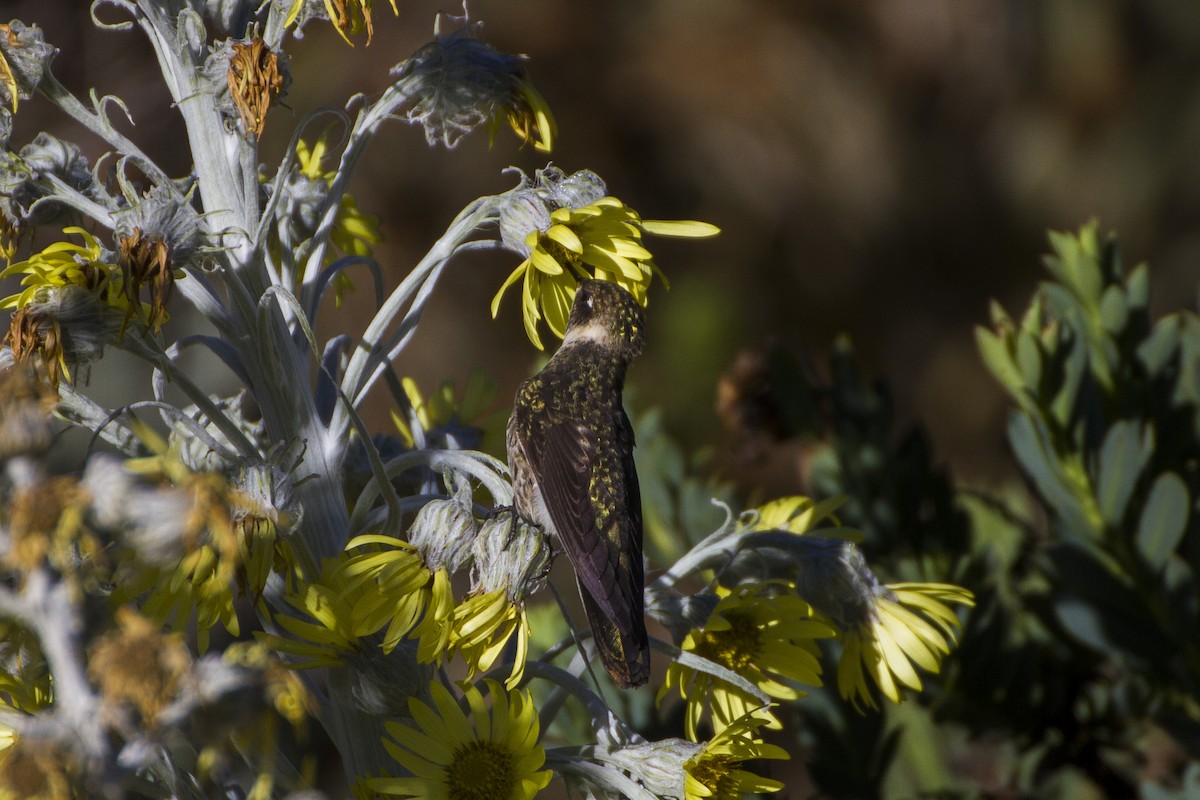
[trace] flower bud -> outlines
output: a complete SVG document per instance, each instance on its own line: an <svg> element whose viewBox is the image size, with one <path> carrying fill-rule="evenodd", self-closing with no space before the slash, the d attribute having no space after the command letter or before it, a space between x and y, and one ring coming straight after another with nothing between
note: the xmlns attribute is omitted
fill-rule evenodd
<svg viewBox="0 0 1200 800"><path fill-rule="evenodd" d="M532 250L530 244L526 241L530 233L544 231L551 226L551 213L555 207L550 199L542 192L530 186L527 177L522 175L523 186L516 189L508 195L499 213L499 229L503 246L524 258L528 258Z"/></svg>
<svg viewBox="0 0 1200 800"><path fill-rule="evenodd" d="M9 369L0 375L0 462L16 456L46 453L53 441L53 432L50 422L50 411L55 400L34 378L28 369Z"/></svg>
<svg viewBox="0 0 1200 800"><path fill-rule="evenodd" d="M16 111L19 99L28 99L38 87L46 73L50 62L58 49L45 42L42 31L36 26L28 26L16 19L7 24L0 24L0 58L7 64L10 80L0 80L0 100Z"/></svg>
<svg viewBox="0 0 1200 800"><path fill-rule="evenodd" d="M197 252L201 243L200 217L190 203L168 187L157 185L130 207L115 214L114 238L122 244L122 249L128 249L126 242L135 238L150 243L162 243L166 250L166 261L173 270L186 266Z"/></svg>
<svg viewBox="0 0 1200 800"><path fill-rule="evenodd" d="M472 489L470 481L448 470L444 475L444 480L452 495L450 498L432 500L420 509L409 530L407 539L418 551L426 566L433 572L442 567L451 575L469 564L480 528L473 512Z"/></svg>
<svg viewBox="0 0 1200 800"><path fill-rule="evenodd" d="M569 175L554 167L548 167L537 171L536 178L538 185L557 207L576 209L581 208L599 200L608 194L605 182L592 170L581 170Z"/></svg>
<svg viewBox="0 0 1200 800"><path fill-rule="evenodd" d="M686 771L684 765L704 749L703 745L676 738L653 742L629 745L615 749L606 755L605 760L627 772L629 777L639 783L656 797L671 798L682 798L686 796L684 788Z"/></svg>
<svg viewBox="0 0 1200 800"><path fill-rule="evenodd" d="M60 223L74 219L72 211L57 203L45 203L33 209L35 202L47 195L50 177L56 178L86 196L95 196L95 184L88 160L76 145L43 132L16 154L4 154L0 162L0 209L12 225L19 226Z"/></svg>
<svg viewBox="0 0 1200 800"><path fill-rule="evenodd" d="M545 587L553 553L548 538L540 529L530 525L518 516L502 514L485 521L475 542L474 553L473 593L484 593L504 589L515 604Z"/></svg>
<svg viewBox="0 0 1200 800"><path fill-rule="evenodd" d="M703 628L720 599L717 595L710 592L702 592L694 595L680 596L668 590L660 590L648 586L646 593L646 614L661 624L671 633L673 641L678 645L692 630Z"/></svg>

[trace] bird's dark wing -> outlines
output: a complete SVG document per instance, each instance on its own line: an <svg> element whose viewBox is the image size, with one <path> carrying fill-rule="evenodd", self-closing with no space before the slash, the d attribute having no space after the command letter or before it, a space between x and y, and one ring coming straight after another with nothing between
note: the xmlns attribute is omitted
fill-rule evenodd
<svg viewBox="0 0 1200 800"><path fill-rule="evenodd" d="M633 432L623 411L618 409L607 435L616 437L616 447L601 448L596 432L580 421L562 421L548 426L536 443L530 441L527 453L561 546L572 562L598 649L610 674L623 687L643 685L649 677L649 652L644 620L644 580L642 560L642 517L640 493L632 456Z"/></svg>
<svg viewBox="0 0 1200 800"><path fill-rule="evenodd" d="M614 616L622 603L618 601L621 537L618 516L628 512L618 492L606 491L602 485L606 478L597 474L599 464L596 434L586 425L576 421L563 421L547 427L530 454L530 462L560 543L571 561L581 586L606 615ZM620 481L620 476L610 475L607 480ZM601 527L606 521L610 530L602 531ZM593 480L598 483L593 491Z"/></svg>

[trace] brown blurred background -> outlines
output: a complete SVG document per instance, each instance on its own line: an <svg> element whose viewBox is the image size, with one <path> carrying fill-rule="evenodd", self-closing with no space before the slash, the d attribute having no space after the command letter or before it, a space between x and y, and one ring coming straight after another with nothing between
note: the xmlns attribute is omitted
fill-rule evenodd
<svg viewBox="0 0 1200 800"><path fill-rule="evenodd" d="M532 77L557 115L561 133L552 160L566 170L595 169L614 193L649 218L695 218L719 224L724 234L707 242L650 241L673 289L652 294L649 350L631 374L639 406L662 405L672 430L690 446L727 443L712 407L716 380L740 349L773 339L822 361L834 335L852 336L869 372L892 383L901 419L924 419L943 458L968 480L1002 476L1004 400L979 364L971 328L987 321L990 297L1019 313L1039 278L1045 228L1074 229L1094 215L1122 236L1128 263L1151 261L1156 310L1194 305L1200 233L1200 5L1174 0L977 0L757 2L672 1L608 3L476 0L471 15L486 22L483 38L502 50L527 53ZM427 150L421 130L396 123L384 128L351 188L361 208L381 214L386 241L375 253L394 280L410 267L468 200L512 186L500 170L511 164L531 171L547 160L502 132L490 150L484 135L474 135L453 152ZM521 329L514 295L493 323L487 303L515 262L501 253L464 257L449 270L398 370L417 377L425 390L482 364L499 383L502 403L533 366L534 354ZM130 134L175 175L185 172L184 136L145 41L138 34L95 30L79 0L0 2L1 16L38 24L61 50L54 72L82 97L90 87L125 98L137 124ZM384 88L388 69L430 38L435 4L402 0L399 20L376 0L376 41L350 49L325 24L311 24L291 50L292 90L268 118L261 161L275 165L295 123L309 110ZM43 128L76 139L93 158L102 151L42 99L22 105L13 145L21 146Z"/></svg>

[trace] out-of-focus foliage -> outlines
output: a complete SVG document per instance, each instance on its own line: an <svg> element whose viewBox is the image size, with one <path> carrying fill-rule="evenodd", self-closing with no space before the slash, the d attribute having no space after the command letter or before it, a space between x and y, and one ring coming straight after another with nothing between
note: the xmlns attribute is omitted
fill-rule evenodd
<svg viewBox="0 0 1200 800"><path fill-rule="evenodd" d="M838 513L866 533L864 548L889 576L922 576L934 563L975 592L978 603L940 685L926 695L929 705L900 707L886 720L857 717L824 703L810 717L813 777L831 796L883 796L889 791L944 789L953 797L1000 791L1040 797L1182 797L1195 790L1200 768L1200 596L1196 581L1200 555L1196 502L1200 489L1200 317L1188 309L1151 320L1149 268L1125 269L1115 238L1103 238L1094 222L1075 234L1052 233L1046 280L1018 319L994 304L991 327L976 332L982 359L1012 400L1007 441L1027 486L985 492L956 486L934 460L919 425L896 436L887 389L865 381L846 340L834 344L826 380L779 348L742 355L723 380L720 410L746 451L766 453L780 441L800 436L806 444L802 482L818 496L843 493L852 498ZM856 772L833 767L850 760L869 766ZM916 736L929 736L932 747L911 744Z"/></svg>

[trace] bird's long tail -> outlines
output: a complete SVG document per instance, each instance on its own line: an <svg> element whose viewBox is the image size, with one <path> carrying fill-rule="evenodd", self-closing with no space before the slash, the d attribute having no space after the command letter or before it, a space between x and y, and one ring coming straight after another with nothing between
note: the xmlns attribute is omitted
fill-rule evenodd
<svg viewBox="0 0 1200 800"><path fill-rule="evenodd" d="M649 680L650 662L648 638L642 608L627 609L628 613L619 615L617 619L609 618L581 585L580 593L592 631L597 650L606 669L615 682L622 688L633 688L644 684Z"/></svg>

